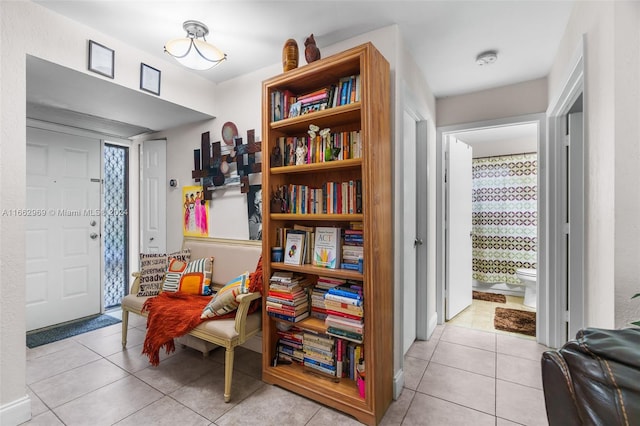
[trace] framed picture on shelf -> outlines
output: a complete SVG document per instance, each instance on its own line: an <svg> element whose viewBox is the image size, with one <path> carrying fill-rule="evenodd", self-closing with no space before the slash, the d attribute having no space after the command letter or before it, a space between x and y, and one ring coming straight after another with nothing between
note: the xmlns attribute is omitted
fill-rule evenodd
<svg viewBox="0 0 640 426"><path fill-rule="evenodd" d="M100 74L113 79L114 77L114 58L115 54L114 50L108 48L92 40L89 40L88 69L93 72Z"/></svg>
<svg viewBox="0 0 640 426"><path fill-rule="evenodd" d="M299 116L301 112L301 102L296 102L291 104L288 117L290 118Z"/></svg>
<svg viewBox="0 0 640 426"><path fill-rule="evenodd" d="M140 72L140 89L159 96L160 94L161 71L146 64L141 63Z"/></svg>

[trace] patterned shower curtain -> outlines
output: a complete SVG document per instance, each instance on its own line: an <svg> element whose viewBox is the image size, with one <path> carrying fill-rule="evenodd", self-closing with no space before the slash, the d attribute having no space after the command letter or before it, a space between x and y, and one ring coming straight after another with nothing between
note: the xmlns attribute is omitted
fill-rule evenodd
<svg viewBox="0 0 640 426"><path fill-rule="evenodd" d="M536 268L537 256L537 155L534 153L474 159L472 168L473 178L473 190L472 213L473 279L487 283L506 283L515 284L520 282L514 273L517 268Z"/></svg>

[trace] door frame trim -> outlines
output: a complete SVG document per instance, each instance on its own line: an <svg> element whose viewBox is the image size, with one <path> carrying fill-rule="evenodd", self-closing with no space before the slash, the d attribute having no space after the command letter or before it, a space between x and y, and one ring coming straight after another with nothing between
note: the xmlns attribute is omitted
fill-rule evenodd
<svg viewBox="0 0 640 426"><path fill-rule="evenodd" d="M545 272L547 285L547 320L544 338L541 342L551 347L559 347L567 341L565 310L568 295L561 277L567 273L567 258L562 265L558 260L562 246L561 231L562 213L560 196L555 189L562 178L561 172L564 166L561 162L559 156L560 151L558 147L562 145L566 126L564 120L579 96L583 96L583 129L582 163L578 168L586 188L585 177L588 136L584 129L584 123L588 121L587 106L587 94L585 90L585 35L583 35L576 47L558 96L550 102L546 114L548 118L548 137L544 147L549 165L546 175L549 192L546 208L549 213L547 228L547 258L545 263L548 267ZM569 289L578 300L571 302L570 310L574 311L570 314L584 323L586 317L584 304L585 280L589 280L585 271L585 247L580 252L572 254L572 268L577 268L582 275L577 283L570 279ZM571 229L580 231L582 238L585 234L586 208L583 196L582 207L577 222L571 224Z"/></svg>
<svg viewBox="0 0 640 426"><path fill-rule="evenodd" d="M447 135L467 131L510 125L532 123L538 124L538 153L546 144L546 115L542 113L536 113L497 119L474 122L438 127L436 141L436 275L436 308L438 324L444 324L445 291L446 273L446 252L445 237L446 233L445 172L445 150L443 144ZM546 262L544 256L540 256L541 251L546 250L546 239L542 239L545 231L542 220L545 216L542 206L541 200L547 196L546 191L542 184L545 180L545 176L548 172L544 159L538 154L538 170L542 172L538 173L538 268ZM542 298L540 289L546 286L546 282L541 284L541 280L538 276L538 310L541 314L537 315L538 319L537 329L546 328L546 314L540 302Z"/></svg>

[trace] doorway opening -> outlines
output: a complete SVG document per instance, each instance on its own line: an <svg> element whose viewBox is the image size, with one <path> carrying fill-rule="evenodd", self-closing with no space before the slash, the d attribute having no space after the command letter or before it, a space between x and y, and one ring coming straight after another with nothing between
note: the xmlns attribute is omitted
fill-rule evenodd
<svg viewBox="0 0 640 426"><path fill-rule="evenodd" d="M528 325L527 329L514 332L524 336L536 336L536 312L542 302L536 293L541 281L535 278L526 282L521 273L537 271L541 257L537 226L540 200L540 161L537 152L545 134L545 114L536 114L508 119L454 126L438 129L438 172L442 180L438 188L438 215L437 286L437 310L439 324L451 320L452 324L494 332L510 332L512 323L523 317ZM449 150L449 144L468 147L469 154L463 167L466 174L460 173L460 164L453 166L458 154ZM461 195L448 192L461 187L454 181L465 180ZM458 236L453 230L468 229ZM464 206L457 207L462 197ZM461 216L460 210L468 212Z"/></svg>
<svg viewBox="0 0 640 426"><path fill-rule="evenodd" d="M128 203L129 195L129 172L128 168L129 160L129 147L105 143L103 153L104 186L103 199L103 236L104 292L104 308L109 309L120 305L121 299L127 294L129 269L128 261L129 249L128 241L129 221L129 207Z"/></svg>

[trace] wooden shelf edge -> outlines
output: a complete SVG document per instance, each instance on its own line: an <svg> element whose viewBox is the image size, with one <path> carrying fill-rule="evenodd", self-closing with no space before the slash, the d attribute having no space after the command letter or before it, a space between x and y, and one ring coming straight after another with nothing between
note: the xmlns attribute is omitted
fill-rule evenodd
<svg viewBox="0 0 640 426"><path fill-rule="evenodd" d="M364 275L358 272L345 269L335 269L319 267L307 264L297 265L286 264L282 262L271 262L270 266L272 271L275 270L282 270L307 274L312 274L320 276L324 276L362 281L364 280Z"/></svg>
<svg viewBox="0 0 640 426"><path fill-rule="evenodd" d="M283 174L289 174L304 173L320 171L339 170L343 169L358 168L362 167L362 158L356 158L354 159L339 160L324 162L300 165L286 166L272 167L270 171L272 175Z"/></svg>
<svg viewBox="0 0 640 426"><path fill-rule="evenodd" d="M334 107L319 111L317 111L303 115L272 122L270 124L271 129L275 130L282 129L292 126L298 127L302 125L312 124L317 121L336 116L340 116L350 112L360 112L362 105L360 101L348 104Z"/></svg>

